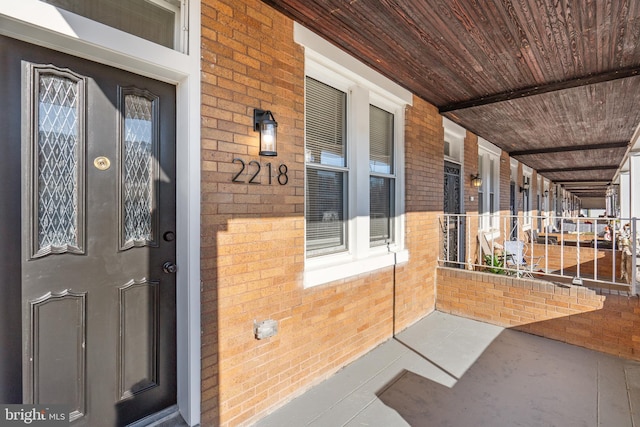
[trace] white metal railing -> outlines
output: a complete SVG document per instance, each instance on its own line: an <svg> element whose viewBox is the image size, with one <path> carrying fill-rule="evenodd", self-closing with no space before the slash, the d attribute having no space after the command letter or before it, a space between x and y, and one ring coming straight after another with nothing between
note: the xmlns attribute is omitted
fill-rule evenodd
<svg viewBox="0 0 640 427"><path fill-rule="evenodd" d="M440 229L440 249L438 259L440 265L479 270L519 276L534 277L594 287L602 287L628 291L632 294L638 294L637 286L640 276L638 258L640 247L637 218L587 218L583 217L553 218L546 216L524 216L492 215L492 228L480 231L479 226L487 223L480 214L445 214L439 217ZM515 245L511 242L522 242Z"/></svg>

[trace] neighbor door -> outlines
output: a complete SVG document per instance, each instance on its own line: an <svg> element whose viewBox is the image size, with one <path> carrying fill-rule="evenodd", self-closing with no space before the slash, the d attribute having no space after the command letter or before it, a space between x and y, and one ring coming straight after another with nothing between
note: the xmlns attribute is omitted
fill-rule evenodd
<svg viewBox="0 0 640 427"><path fill-rule="evenodd" d="M13 225L21 229L21 274L22 384L23 403L68 404L75 425L100 426L124 425L176 403L175 288L175 86L3 37L1 38L3 76L19 84L19 88L5 88L11 96L0 108L10 118L9 127L20 127L21 140L9 140L8 144L21 144L21 158L2 158L1 162L21 162L21 184L12 197L21 207L21 222Z"/></svg>
<svg viewBox="0 0 640 427"><path fill-rule="evenodd" d="M464 247L465 217L461 216L461 190L462 192L460 166L456 164L445 161L444 170L444 213L449 215L445 217L444 230L444 248L445 260L449 261L446 266L462 268L464 260Z"/></svg>

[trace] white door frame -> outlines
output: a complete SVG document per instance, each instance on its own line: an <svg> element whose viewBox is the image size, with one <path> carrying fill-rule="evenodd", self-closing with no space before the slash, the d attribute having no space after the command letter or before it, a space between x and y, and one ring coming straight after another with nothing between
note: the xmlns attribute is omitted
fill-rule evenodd
<svg viewBox="0 0 640 427"><path fill-rule="evenodd" d="M200 423L200 179L200 1L191 1L188 8L189 28L188 54L184 54L54 7L36 0L4 1L0 5L0 33L14 38L174 84L177 92L177 132L176 145L181 148L176 150L177 174L177 223L176 232L178 273L177 278L177 393L178 407L183 417L191 427Z"/></svg>

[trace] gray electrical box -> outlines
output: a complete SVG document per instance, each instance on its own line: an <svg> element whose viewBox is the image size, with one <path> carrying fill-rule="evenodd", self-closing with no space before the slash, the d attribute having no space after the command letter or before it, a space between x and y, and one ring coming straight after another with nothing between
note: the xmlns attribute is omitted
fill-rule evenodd
<svg viewBox="0 0 640 427"><path fill-rule="evenodd" d="M255 338L259 340L271 337L276 335L278 331L278 322L272 319L268 319L260 322L254 320L254 330Z"/></svg>

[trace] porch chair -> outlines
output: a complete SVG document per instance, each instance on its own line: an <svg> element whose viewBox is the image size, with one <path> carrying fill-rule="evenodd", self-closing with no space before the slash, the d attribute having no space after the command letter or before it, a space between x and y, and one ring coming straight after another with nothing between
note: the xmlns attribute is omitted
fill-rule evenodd
<svg viewBox="0 0 640 427"><path fill-rule="evenodd" d="M533 273L539 271L539 265L544 256L534 257L530 257L531 263L527 263L526 247L525 242L521 240L517 240L513 241L504 241L505 263L505 267L509 269L516 270L516 274L519 276L533 278Z"/></svg>
<svg viewBox="0 0 640 427"><path fill-rule="evenodd" d="M494 256L496 252L503 252L503 246L496 242L493 238L489 237L489 233L484 232L480 231L478 235L479 247L479 259L483 260L485 255ZM479 262L482 263L482 261Z"/></svg>

